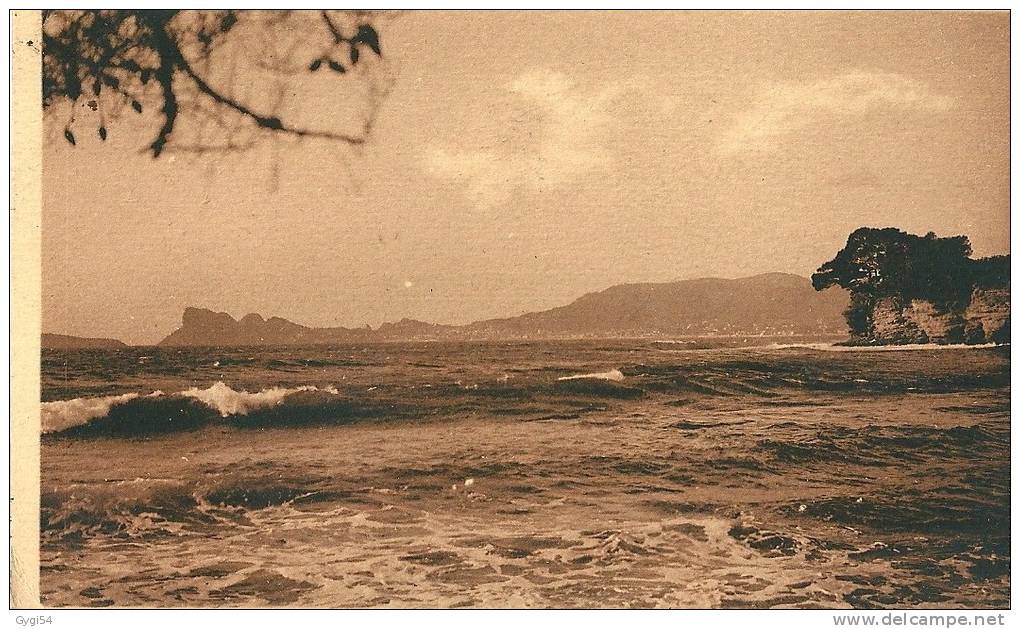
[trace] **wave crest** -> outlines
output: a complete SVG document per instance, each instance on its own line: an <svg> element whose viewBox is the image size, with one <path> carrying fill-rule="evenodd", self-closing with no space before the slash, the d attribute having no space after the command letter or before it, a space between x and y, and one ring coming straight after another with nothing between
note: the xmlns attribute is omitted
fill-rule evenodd
<svg viewBox="0 0 1020 629"><path fill-rule="evenodd" d="M69 400L46 402L41 403L41 423L43 432L57 432L86 422L92 419L106 416L114 405L121 404L140 397L136 392L120 395L115 395L93 398L77 398Z"/></svg>
<svg viewBox="0 0 1020 629"><path fill-rule="evenodd" d="M621 382L625 380L624 374L618 369L611 369L611 370L604 372L587 373L561 377L556 380L561 381L587 379L592 379L605 380L617 382Z"/></svg>
<svg viewBox="0 0 1020 629"><path fill-rule="evenodd" d="M320 402L338 402L340 394L334 387L301 386L292 388L274 387L255 392L234 389L222 382L217 382L206 389L192 388L171 394L155 391L147 395L136 393L46 402L41 404L41 426L43 434L98 432L110 434L139 434L165 432L194 428L204 424L218 416L222 418L242 417L279 408L289 397L314 395Z"/></svg>
<svg viewBox="0 0 1020 629"><path fill-rule="evenodd" d="M333 395L340 395L334 387L319 388L314 386L302 386L294 388L274 387L262 390L256 393L233 389L221 381L205 389L191 388L181 392L178 395L195 399L219 412L221 417L227 417L235 415L247 415L252 411L269 408L279 405L290 395L300 392L322 392Z"/></svg>

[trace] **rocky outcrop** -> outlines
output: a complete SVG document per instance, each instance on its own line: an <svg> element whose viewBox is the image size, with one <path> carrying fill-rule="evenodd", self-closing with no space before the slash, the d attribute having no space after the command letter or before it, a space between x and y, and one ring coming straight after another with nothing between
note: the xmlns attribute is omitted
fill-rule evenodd
<svg viewBox="0 0 1020 629"><path fill-rule="evenodd" d="M1009 343L1010 302L1008 289L975 289L966 308L950 309L941 309L929 301L915 299L905 303L901 298L887 297L876 300L871 312L871 327L863 332L851 332L851 344L960 344Z"/></svg>
<svg viewBox="0 0 1020 629"><path fill-rule="evenodd" d="M1008 254L972 260L970 243L966 236L939 237L930 232L924 236L913 235L894 228L864 228L852 232L844 248L831 260L823 264L811 278L816 291L838 285L850 291L850 305L845 312L852 344L914 344L921 343L954 344L1007 343L1010 336L1010 271Z"/></svg>
<svg viewBox="0 0 1020 629"><path fill-rule="evenodd" d="M278 317L266 319L255 313L246 315L239 320L226 313L190 307L185 309L182 319L182 326L160 342L160 346L244 346L322 344L361 340L365 338L365 331L342 328L313 328L297 324Z"/></svg>
<svg viewBox="0 0 1020 629"><path fill-rule="evenodd" d="M997 289L976 289L972 295L970 303L963 315L967 326L965 330L965 341L969 343L979 343L986 342L1005 343L1010 341L1010 291L1007 287Z"/></svg>

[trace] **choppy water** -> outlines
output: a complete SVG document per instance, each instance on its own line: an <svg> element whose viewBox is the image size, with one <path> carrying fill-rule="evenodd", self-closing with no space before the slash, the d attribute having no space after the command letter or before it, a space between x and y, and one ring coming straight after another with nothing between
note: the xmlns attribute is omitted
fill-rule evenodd
<svg viewBox="0 0 1020 629"><path fill-rule="evenodd" d="M133 349L118 351L45 352L43 359L42 594L46 605L104 606L725 607L1004 607L1009 603L1009 348L837 353L817 347L715 347L635 341L427 344L265 349Z"/></svg>

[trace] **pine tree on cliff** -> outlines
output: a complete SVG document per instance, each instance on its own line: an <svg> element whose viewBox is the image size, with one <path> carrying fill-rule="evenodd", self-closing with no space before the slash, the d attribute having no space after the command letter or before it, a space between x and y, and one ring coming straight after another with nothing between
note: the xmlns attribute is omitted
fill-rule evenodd
<svg viewBox="0 0 1020 629"><path fill-rule="evenodd" d="M818 291L835 285L851 291L851 302L845 314L852 336L858 339L874 339L874 310L879 300L890 300L904 308L914 300L929 302L939 313L960 312L968 306L974 288L1009 287L1009 257L1002 255L973 261L971 247L967 236L937 237L932 231L922 237L893 228L865 228L856 229L849 237L846 246L812 275L812 284Z"/></svg>

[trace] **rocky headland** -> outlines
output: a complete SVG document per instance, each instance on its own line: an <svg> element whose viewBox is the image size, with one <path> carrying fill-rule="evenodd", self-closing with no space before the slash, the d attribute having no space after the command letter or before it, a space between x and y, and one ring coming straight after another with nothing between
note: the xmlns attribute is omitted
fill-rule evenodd
<svg viewBox="0 0 1020 629"><path fill-rule="evenodd" d="M1010 339L1010 276L1009 255L972 259L969 241L965 235L941 238L932 233L920 237L896 229L861 228L851 234L845 247L830 261L822 265L811 279L817 291L838 285L850 291L850 304L844 314L850 331L850 345L922 344L961 344L1008 343Z"/></svg>

